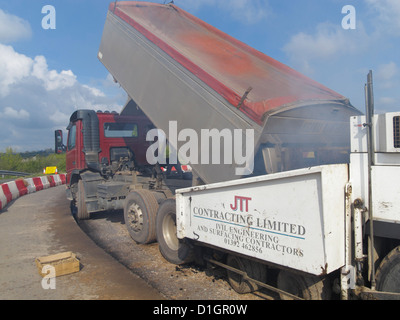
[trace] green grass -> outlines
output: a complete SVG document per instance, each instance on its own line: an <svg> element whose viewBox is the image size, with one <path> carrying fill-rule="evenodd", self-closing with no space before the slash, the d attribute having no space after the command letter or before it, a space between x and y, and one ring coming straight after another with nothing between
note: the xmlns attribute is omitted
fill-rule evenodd
<svg viewBox="0 0 400 320"><path fill-rule="evenodd" d="M39 151L37 155L28 158L24 158L21 154L13 152L12 148L7 148L5 153L0 153L0 170L4 170L20 172L25 172L34 175L38 174L43 174L43 168L50 166L56 166L58 170L58 173L62 173L66 171L66 154L56 154L54 153L45 155L41 155Z"/></svg>

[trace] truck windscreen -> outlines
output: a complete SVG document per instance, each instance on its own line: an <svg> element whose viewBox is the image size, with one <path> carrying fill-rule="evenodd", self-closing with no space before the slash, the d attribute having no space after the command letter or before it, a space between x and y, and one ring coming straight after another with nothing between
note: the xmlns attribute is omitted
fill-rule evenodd
<svg viewBox="0 0 400 320"><path fill-rule="evenodd" d="M105 137L112 138L121 138L138 137L138 128L137 124L131 123L105 123L104 126L104 133Z"/></svg>

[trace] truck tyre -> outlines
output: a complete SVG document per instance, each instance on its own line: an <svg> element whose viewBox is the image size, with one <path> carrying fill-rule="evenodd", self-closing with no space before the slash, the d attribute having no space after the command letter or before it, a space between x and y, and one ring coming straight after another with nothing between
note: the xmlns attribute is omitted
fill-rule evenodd
<svg viewBox="0 0 400 320"><path fill-rule="evenodd" d="M384 258L379 267L376 273L376 289L379 291L396 293L400 293L400 246L394 249Z"/></svg>
<svg viewBox="0 0 400 320"><path fill-rule="evenodd" d="M152 192L147 190L138 190L128 194L124 203L124 218L126 227L132 239L139 244L147 244L155 241L156 237L155 228L155 220L158 207L158 203Z"/></svg>
<svg viewBox="0 0 400 320"><path fill-rule="evenodd" d="M162 202L157 212L156 225L156 233L160 251L163 257L169 262L178 265L180 265L194 261L194 253L192 248L183 240L178 239L176 227L176 204L175 199L167 199Z"/></svg>
<svg viewBox="0 0 400 320"><path fill-rule="evenodd" d="M279 289L297 296L306 300L329 300L331 297L331 288L329 284L329 280L326 278L316 277L318 276L301 275L289 272L290 271L281 270L278 275L277 284L278 289ZM288 296L280 293L280 298L283 300L287 300L292 299Z"/></svg>
<svg viewBox="0 0 400 320"><path fill-rule="evenodd" d="M90 218L90 214L87 210L87 208L85 200L85 192L84 185L82 180L78 180L77 195L76 203L77 211L77 218L80 220L86 220Z"/></svg>
<svg viewBox="0 0 400 320"><path fill-rule="evenodd" d="M232 255L228 255L227 260L227 265L234 268L244 272L248 275L247 276L255 280L265 283L267 274L266 267L259 263ZM259 285L255 283L248 280L244 280L243 276L233 271L229 270L227 271L228 281L231 286L237 293L242 294L250 293L256 291L260 289Z"/></svg>

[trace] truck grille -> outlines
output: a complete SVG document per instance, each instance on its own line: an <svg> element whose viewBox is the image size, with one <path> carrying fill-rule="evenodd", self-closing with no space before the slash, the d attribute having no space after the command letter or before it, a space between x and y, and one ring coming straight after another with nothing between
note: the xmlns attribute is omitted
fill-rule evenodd
<svg viewBox="0 0 400 320"><path fill-rule="evenodd" d="M393 117L393 132L394 148L400 148L400 116L397 116Z"/></svg>

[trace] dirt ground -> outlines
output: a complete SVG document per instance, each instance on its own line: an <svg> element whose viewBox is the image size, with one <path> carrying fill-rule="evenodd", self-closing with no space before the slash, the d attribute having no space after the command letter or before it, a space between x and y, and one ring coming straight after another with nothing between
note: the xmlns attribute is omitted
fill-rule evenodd
<svg viewBox="0 0 400 320"><path fill-rule="evenodd" d="M157 243L146 245L140 245L135 243L130 237L125 225L122 211L95 213L90 220L80 221L79 224L84 231L102 248L108 253L163 294L167 299L180 300L273 300L278 298L273 292L257 292L250 294L237 294L230 286L227 280L225 270L209 264L205 266L201 266L193 264L186 266L177 266L169 263L161 256Z"/></svg>

